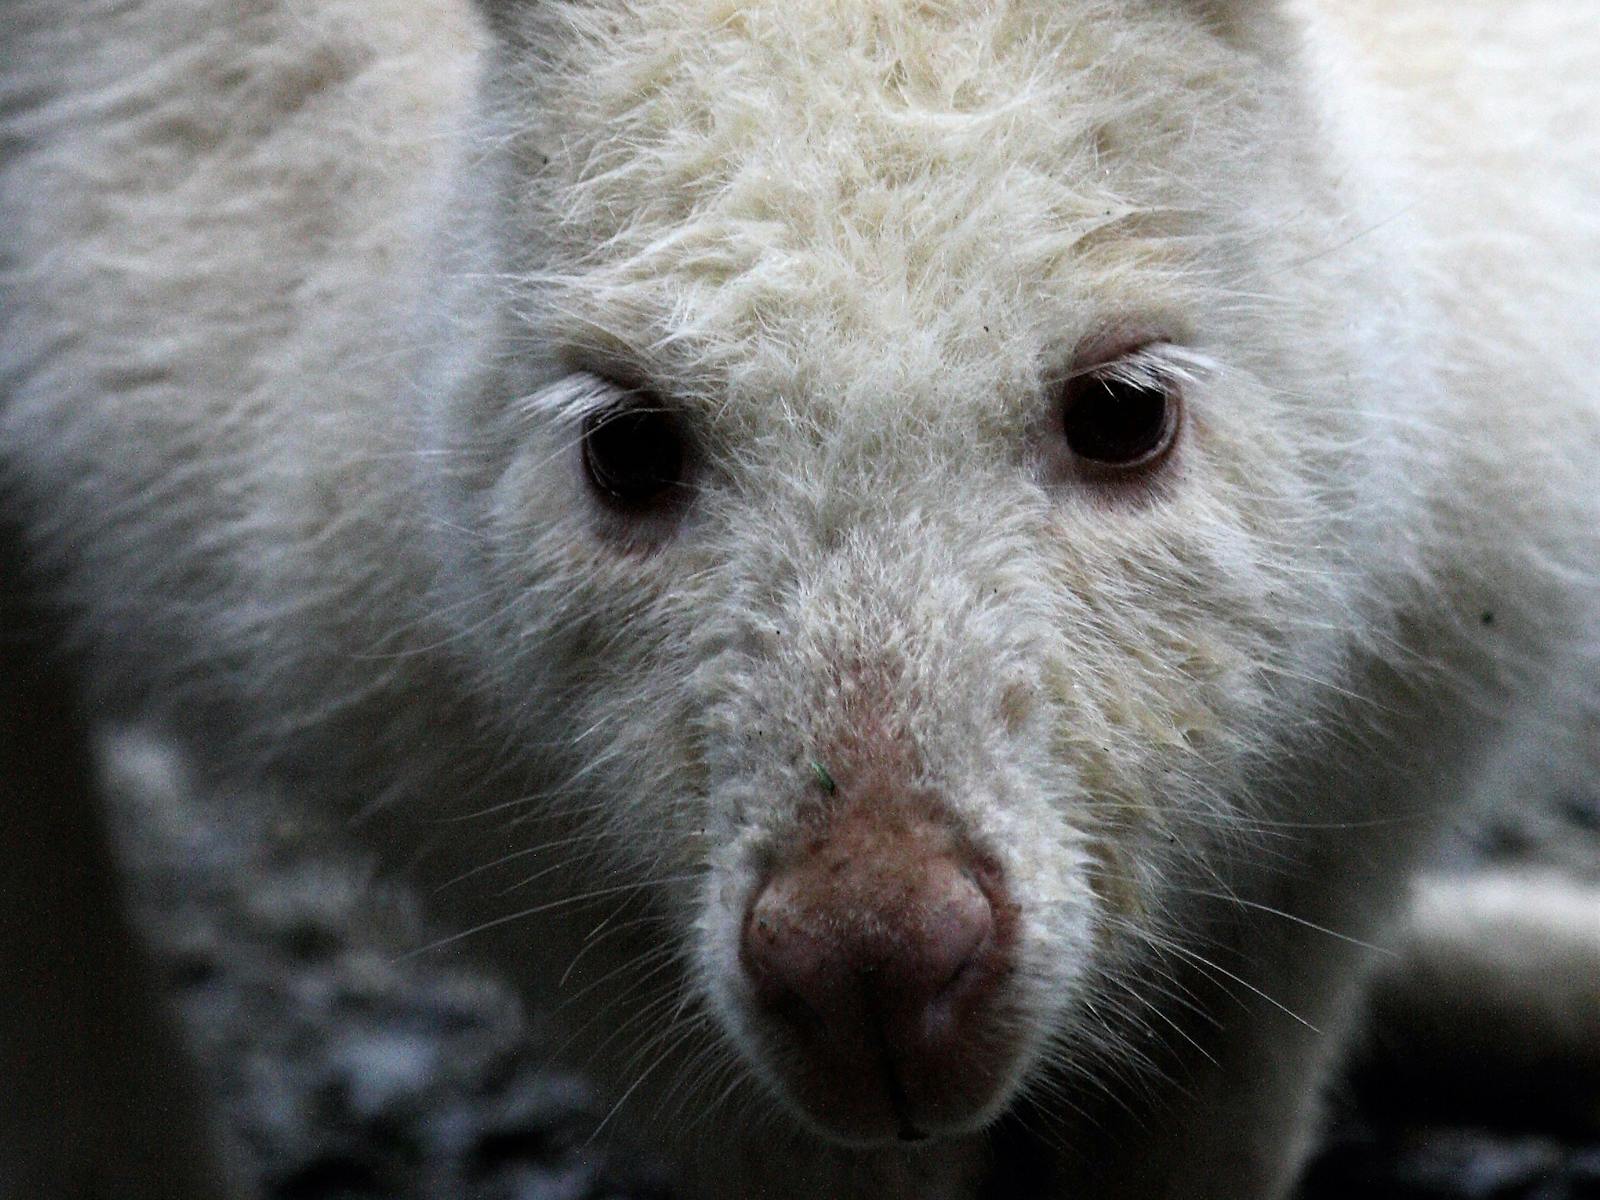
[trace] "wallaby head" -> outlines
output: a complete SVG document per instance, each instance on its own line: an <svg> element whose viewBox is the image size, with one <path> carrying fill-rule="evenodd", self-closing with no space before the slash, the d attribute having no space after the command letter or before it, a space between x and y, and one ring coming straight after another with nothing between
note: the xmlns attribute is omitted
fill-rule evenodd
<svg viewBox="0 0 1600 1200"><path fill-rule="evenodd" d="M1395 389L1426 389L1386 320L1403 301L1366 277L1371 252L1322 258L1365 220L1340 183L1270 6L1147 0L906 3L502 2L455 242L462 284L442 305L461 354L429 397L444 593L472 668L494 689L511 741L544 758L555 801L598 814L613 869L661 880L693 1000L805 1123L850 1144L911 1140L980 1128L1049 1067L1122 1053L1165 968L1191 954L1185 915L1253 869L1255 832L1275 819L1275 763L1310 740L1408 568L1409 489L1367 481L1406 479L1404 441L1371 435Z"/></svg>
<svg viewBox="0 0 1600 1200"><path fill-rule="evenodd" d="M1540 727L1552 761L1583 740L1594 710L1596 173L1593 21L1556 0L648 0L6 0L0 34L0 467L37 562L60 589L97 711L166 723L190 745L219 798L270 779L336 825L352 814L391 867L434 887L444 920L556 1009L562 1043L638 1106L608 1128L664 1134L685 1196L953 1200L1012 1194L1265 1200L1285 1194L1371 940L1442 813L1473 787L1515 791L1486 761L1507 728ZM1052 1181L1010 1188L1019 1156Z"/></svg>

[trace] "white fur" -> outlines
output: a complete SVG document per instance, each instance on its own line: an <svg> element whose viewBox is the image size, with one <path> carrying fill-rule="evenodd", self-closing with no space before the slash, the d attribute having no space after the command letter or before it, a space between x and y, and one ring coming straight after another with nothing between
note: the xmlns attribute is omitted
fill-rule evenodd
<svg viewBox="0 0 1600 1200"><path fill-rule="evenodd" d="M573 1043L631 1102L616 1124L676 1147L691 1196L970 1196L986 1159L976 1134L917 1152L831 1149L769 1099L737 960L738 925L762 863L818 801L811 766L865 709L904 756L904 787L940 794L975 840L1000 856L1022 913L1017 990L1026 1111L1071 1196L1268 1198L1288 1184L1359 969L1349 938L1373 936L1436 822L1544 682L1591 697L1600 493L1595 487L1600 223L1593 23L1561 2L1293 5L1155 0L494 2L483 29L459 0L146 1L12 0L4 36L5 448L45 554L66 571L106 699L206 725L218 771L294 770L302 788L348 808L435 881L463 924L539 991L609 988L620 998ZM1190 414L1177 457L1148 496L1130 500L1049 476L1047 387L1086 337L1131 326L1161 333ZM586 493L575 448L582 414L616 394L596 373L646 383L679 411L697 446L695 487L678 519L627 532Z"/></svg>

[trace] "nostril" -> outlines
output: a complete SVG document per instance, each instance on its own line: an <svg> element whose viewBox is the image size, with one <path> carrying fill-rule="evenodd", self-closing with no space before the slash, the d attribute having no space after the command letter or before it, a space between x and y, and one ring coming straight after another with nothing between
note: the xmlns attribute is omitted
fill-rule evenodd
<svg viewBox="0 0 1600 1200"><path fill-rule="evenodd" d="M799 1030L813 1035L824 1033L826 1025L821 1013L808 998L808 991L814 983L815 973L804 959L799 933L787 928L780 929L780 923L770 914L763 915L758 909L752 910L742 950L745 969L755 983L759 1000L778 1016Z"/></svg>
<svg viewBox="0 0 1600 1200"><path fill-rule="evenodd" d="M995 934L995 918L990 900L967 872L960 871L933 882L941 905L923 944L923 976L905 997L909 1015L920 1022L922 1039L933 1040L953 1034L962 1002L981 987L982 965Z"/></svg>
<svg viewBox="0 0 1600 1200"><path fill-rule="evenodd" d="M754 985L759 1003L800 1032L817 1035L827 1030L832 976L837 974L836 954L815 926L815 917L798 904L791 888L781 877L765 888L748 914L741 949L742 965Z"/></svg>
<svg viewBox="0 0 1600 1200"><path fill-rule="evenodd" d="M923 933L921 951L926 956L927 986L930 994L939 994L956 982L990 937L993 927L992 912L988 901L981 891L963 878L945 894L940 910Z"/></svg>

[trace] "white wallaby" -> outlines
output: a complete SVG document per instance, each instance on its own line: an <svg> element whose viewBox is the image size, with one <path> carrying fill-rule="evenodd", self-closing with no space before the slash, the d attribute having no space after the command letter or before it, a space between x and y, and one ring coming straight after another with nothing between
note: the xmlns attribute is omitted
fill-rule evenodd
<svg viewBox="0 0 1600 1200"><path fill-rule="evenodd" d="M1439 823L1525 725L1593 721L1600 533L1600 71L1600 24L1563 0L1326 0L483 0L6 0L0 19L3 463L41 567L72 610L95 702L180 727L219 779L285 776L310 803L344 813L439 893L445 918L570 1024L569 1050L619 1101L607 1129L669 1153L685 1198L1272 1200L1290 1186L1366 960Z"/></svg>

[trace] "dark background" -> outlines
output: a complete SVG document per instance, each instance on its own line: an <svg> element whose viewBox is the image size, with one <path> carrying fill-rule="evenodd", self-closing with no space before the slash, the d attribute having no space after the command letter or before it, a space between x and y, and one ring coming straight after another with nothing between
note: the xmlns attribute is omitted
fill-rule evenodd
<svg viewBox="0 0 1600 1200"><path fill-rule="evenodd" d="M455 954L456 946L409 958L405 951L432 938L419 899L376 879L363 860L292 817L292 807L265 796L200 797L186 781L181 760L152 738L126 737L118 743L112 793L142 919L157 948L158 969L178 998L203 1065L203 1082L223 1107L236 1151L273 1200L643 1200L668 1196L650 1165L626 1160L590 1132L605 1112L578 1077L553 1069L538 1016L524 1012L510 988ZM1332 1089L1330 1131L1309 1172L1300 1200L1600 1200L1600 1083L1561 1070L1497 1078L1495 1063L1416 1060L1379 1025ZM1448 869L1472 870L1484 862L1548 864L1582 877L1600 878L1600 805L1593 794L1569 791L1523 805L1517 815L1456 836L1444 856Z"/></svg>

